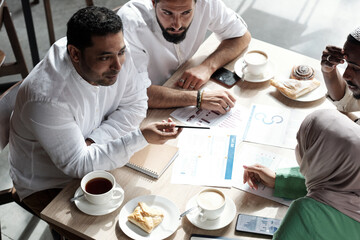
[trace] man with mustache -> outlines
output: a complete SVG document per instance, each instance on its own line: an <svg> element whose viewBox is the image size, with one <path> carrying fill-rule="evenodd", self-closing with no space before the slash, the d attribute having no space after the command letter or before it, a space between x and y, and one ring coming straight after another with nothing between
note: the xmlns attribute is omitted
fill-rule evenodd
<svg viewBox="0 0 360 240"><path fill-rule="evenodd" d="M321 62L321 68L328 91L328 99L333 102L339 111L347 112L360 111L360 33L360 27L359 27L349 34L343 48L341 48L334 46L327 46L322 55ZM342 76L339 72L336 66L346 62L347 64L346 69Z"/></svg>
<svg viewBox="0 0 360 240"><path fill-rule="evenodd" d="M235 98L227 91L210 91L200 92L200 88L208 81L213 73L219 68L236 58L249 44L251 37L246 25L242 18L233 11L225 6L223 2L218 0L132 0L127 3L119 10L118 15L124 20L124 33L131 49L131 53L136 67L141 74L150 78L152 85L147 89L149 108L167 108L172 107L195 106L224 113L234 106ZM189 91L168 88L162 86L180 66L192 57L204 40L208 30L215 33L221 41L219 47L198 66L187 69L178 80L177 85Z"/></svg>
<svg viewBox="0 0 360 240"><path fill-rule="evenodd" d="M111 170L125 165L133 154L150 143L161 144L176 137L180 133L171 122L154 123L139 129L139 125L146 115L147 107L146 85L134 66L123 37L122 22L119 16L109 9L97 7L89 7L77 11L68 22L67 36L57 41L50 49L46 56L31 72L21 85L19 89L11 122L9 144L10 175L21 201L39 215L42 209L71 181L95 170Z"/></svg>

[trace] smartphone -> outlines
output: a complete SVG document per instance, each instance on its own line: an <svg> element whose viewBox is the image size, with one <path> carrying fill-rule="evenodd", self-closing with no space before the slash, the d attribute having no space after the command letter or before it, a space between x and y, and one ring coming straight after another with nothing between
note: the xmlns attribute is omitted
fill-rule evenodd
<svg viewBox="0 0 360 240"><path fill-rule="evenodd" d="M215 71L211 77L214 80L220 84L228 88L230 88L234 86L240 79L240 77L238 76L233 72L222 67Z"/></svg>
<svg viewBox="0 0 360 240"><path fill-rule="evenodd" d="M269 218L243 214L239 214L237 218L236 227L236 231L241 232L246 232L272 236L280 226L281 220L273 218Z"/></svg>

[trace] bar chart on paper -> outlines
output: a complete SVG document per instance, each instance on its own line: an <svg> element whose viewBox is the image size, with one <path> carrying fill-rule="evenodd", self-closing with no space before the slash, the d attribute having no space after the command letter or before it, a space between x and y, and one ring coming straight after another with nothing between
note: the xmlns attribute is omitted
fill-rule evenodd
<svg viewBox="0 0 360 240"><path fill-rule="evenodd" d="M174 184L184 184L201 185L223 187L231 187L232 183L233 166L235 159L235 152L237 143L237 136L231 133L227 133L222 130L217 129L207 130L193 130L187 129L180 135L178 144L179 150L179 155L174 163L171 182Z"/></svg>

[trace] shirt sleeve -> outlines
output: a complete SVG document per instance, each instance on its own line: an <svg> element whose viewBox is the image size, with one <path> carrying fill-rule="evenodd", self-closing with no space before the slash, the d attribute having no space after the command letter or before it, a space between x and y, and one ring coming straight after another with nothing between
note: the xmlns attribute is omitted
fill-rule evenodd
<svg viewBox="0 0 360 240"><path fill-rule="evenodd" d="M209 30L213 31L218 39L221 41L226 39L243 36L247 31L247 26L244 20L235 12L231 9L226 6L223 1L214 0L216 1L210 1L212 6L210 11L211 21L209 26Z"/></svg>
<svg viewBox="0 0 360 240"><path fill-rule="evenodd" d="M332 100L328 94L326 95L327 99L333 103L339 111L345 112L349 112L360 111L360 102L359 100L354 98L352 93L346 86L345 91L345 93L343 97L343 98L338 101L336 101Z"/></svg>
<svg viewBox="0 0 360 240"><path fill-rule="evenodd" d="M138 128L142 120L146 117L147 107L148 107L147 102L148 99L146 90L148 85L141 75L135 69L130 53L127 53L126 65L124 65L123 69L127 68L128 74L123 78L127 78L126 84L122 84L122 87L126 88L122 97L116 110L105 119L98 128L97 128L87 137L92 139L95 143L104 144L110 141L118 138ZM117 80L122 82L122 79Z"/></svg>
<svg viewBox="0 0 360 240"><path fill-rule="evenodd" d="M297 199L297 198L305 196L307 193L305 182L304 178L300 172L299 167L292 167L294 168L290 168L278 169L276 172L275 185L274 192L274 196L277 197L285 198L290 199Z"/></svg>
<svg viewBox="0 0 360 240"><path fill-rule="evenodd" d="M76 178L81 178L87 173L94 170L109 170L120 167L127 163L130 157L137 151L147 145L147 142L139 129L134 130L119 138L111 141L105 144L94 144L87 146L81 131L76 122L73 116L67 107L58 103L46 102L28 102L23 108L22 117L24 122L28 122L27 126L32 132L34 136L49 157L55 166L67 175Z"/></svg>

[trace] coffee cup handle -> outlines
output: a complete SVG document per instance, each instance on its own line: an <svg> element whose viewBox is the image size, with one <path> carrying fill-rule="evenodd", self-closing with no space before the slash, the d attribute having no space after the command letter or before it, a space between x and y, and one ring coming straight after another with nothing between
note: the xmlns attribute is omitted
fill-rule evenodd
<svg viewBox="0 0 360 240"><path fill-rule="evenodd" d="M244 71L247 67L248 66L246 62L244 61L243 60L243 64L241 72L244 74Z"/></svg>
<svg viewBox="0 0 360 240"><path fill-rule="evenodd" d="M204 214L203 210L200 210L199 215L198 215L201 222L205 222L207 219L207 218Z"/></svg>
<svg viewBox="0 0 360 240"><path fill-rule="evenodd" d="M116 199L121 199L119 198L123 197L124 193L124 190L122 188L116 187L118 188L114 188L113 191L113 197L111 198Z"/></svg>

